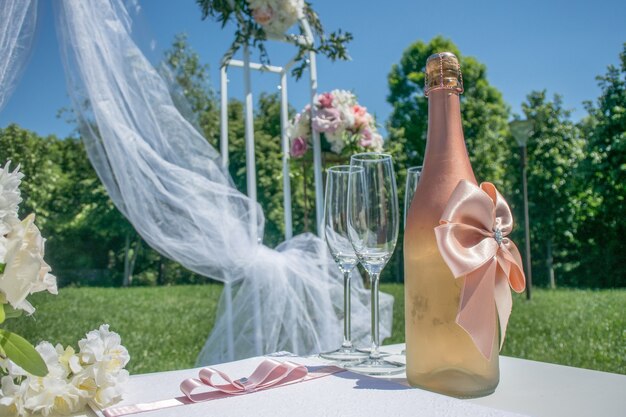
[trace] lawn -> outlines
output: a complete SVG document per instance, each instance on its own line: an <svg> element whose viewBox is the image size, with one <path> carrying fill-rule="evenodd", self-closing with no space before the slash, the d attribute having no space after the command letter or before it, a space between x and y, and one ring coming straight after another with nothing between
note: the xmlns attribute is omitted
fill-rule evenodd
<svg viewBox="0 0 626 417"><path fill-rule="evenodd" d="M105 322L122 335L123 342L129 350L132 358L128 368L133 374L191 367L213 324L221 284L200 286L143 287L127 288L63 288L58 296L37 294L31 298L37 310L34 316L8 321L7 327L20 333L31 341L48 340L54 343L75 344L88 331ZM509 325L503 355L626 374L626 290L550 290L536 289L531 302L527 302L523 296L515 296L514 308ZM404 342L403 300L403 285L383 283L382 290L395 296L393 335L385 344Z"/></svg>

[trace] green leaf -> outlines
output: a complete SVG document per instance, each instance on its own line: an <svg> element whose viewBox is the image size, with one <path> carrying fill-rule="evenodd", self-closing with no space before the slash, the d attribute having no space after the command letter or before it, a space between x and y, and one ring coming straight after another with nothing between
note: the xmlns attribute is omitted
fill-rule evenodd
<svg viewBox="0 0 626 417"><path fill-rule="evenodd" d="M4 273L5 267L6 267L6 263L0 263L0 274Z"/></svg>
<svg viewBox="0 0 626 417"><path fill-rule="evenodd" d="M5 319L10 319L19 317L23 314L23 310L16 309L14 308L9 304L4 304L3 306L4 308L2 309L5 317ZM0 315L2 314L1 312Z"/></svg>
<svg viewBox="0 0 626 417"><path fill-rule="evenodd" d="M4 322L6 317L5 315L4 304L1 309L0 307L0 324Z"/></svg>
<svg viewBox="0 0 626 417"><path fill-rule="evenodd" d="M6 356L19 366L32 375L43 377L48 374L48 370L47 366L40 355L30 343L20 336L14 333L1 329L0 330L0 346L4 349Z"/></svg>

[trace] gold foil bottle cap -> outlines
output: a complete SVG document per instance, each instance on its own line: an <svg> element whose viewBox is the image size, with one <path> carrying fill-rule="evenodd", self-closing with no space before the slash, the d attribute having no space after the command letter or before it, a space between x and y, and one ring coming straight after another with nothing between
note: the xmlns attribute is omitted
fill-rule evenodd
<svg viewBox="0 0 626 417"><path fill-rule="evenodd" d="M445 89L454 91L460 94L464 91L461 69L457 58L453 53L447 52L442 52L431 55L427 60L426 65L426 70L424 94L428 96L430 92L434 90Z"/></svg>

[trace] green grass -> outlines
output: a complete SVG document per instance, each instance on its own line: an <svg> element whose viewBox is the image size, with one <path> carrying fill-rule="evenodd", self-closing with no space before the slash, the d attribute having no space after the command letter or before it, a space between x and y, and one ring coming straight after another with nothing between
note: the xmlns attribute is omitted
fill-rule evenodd
<svg viewBox="0 0 626 417"><path fill-rule="evenodd" d="M192 367L214 323L217 303L222 289L220 284L198 286L146 287L120 288L62 288L57 296L38 293L30 298L37 310L33 316L7 321L7 328L17 332L33 343L46 339L54 344L58 343L75 346L87 331L97 328L102 323L110 323L111 329L119 333L131 356L128 368L131 373L143 373Z"/></svg>
<svg viewBox="0 0 626 417"><path fill-rule="evenodd" d="M213 324L221 284L201 286L142 287L124 289L118 288L63 288L58 296L37 294L31 298L37 310L34 316L8 321L8 327L35 343L41 340L74 345L88 331L106 322L119 333L132 358L129 367L130 373L142 373L191 367ZM535 289L532 301L527 302L523 296L514 296L514 306L502 355L626 374L626 290L605 290L601 291L560 289L555 291ZM395 296L393 335L385 344L404 342L404 306L403 285L383 284L380 289Z"/></svg>

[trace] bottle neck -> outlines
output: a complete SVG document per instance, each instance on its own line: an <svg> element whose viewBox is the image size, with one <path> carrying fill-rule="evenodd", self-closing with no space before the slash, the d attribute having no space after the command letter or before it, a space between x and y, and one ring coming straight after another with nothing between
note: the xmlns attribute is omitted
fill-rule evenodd
<svg viewBox="0 0 626 417"><path fill-rule="evenodd" d="M445 89L430 91L429 97L427 141L422 174L422 178L441 175L453 175L476 182L469 159L464 139L460 107L460 99L458 93Z"/></svg>

